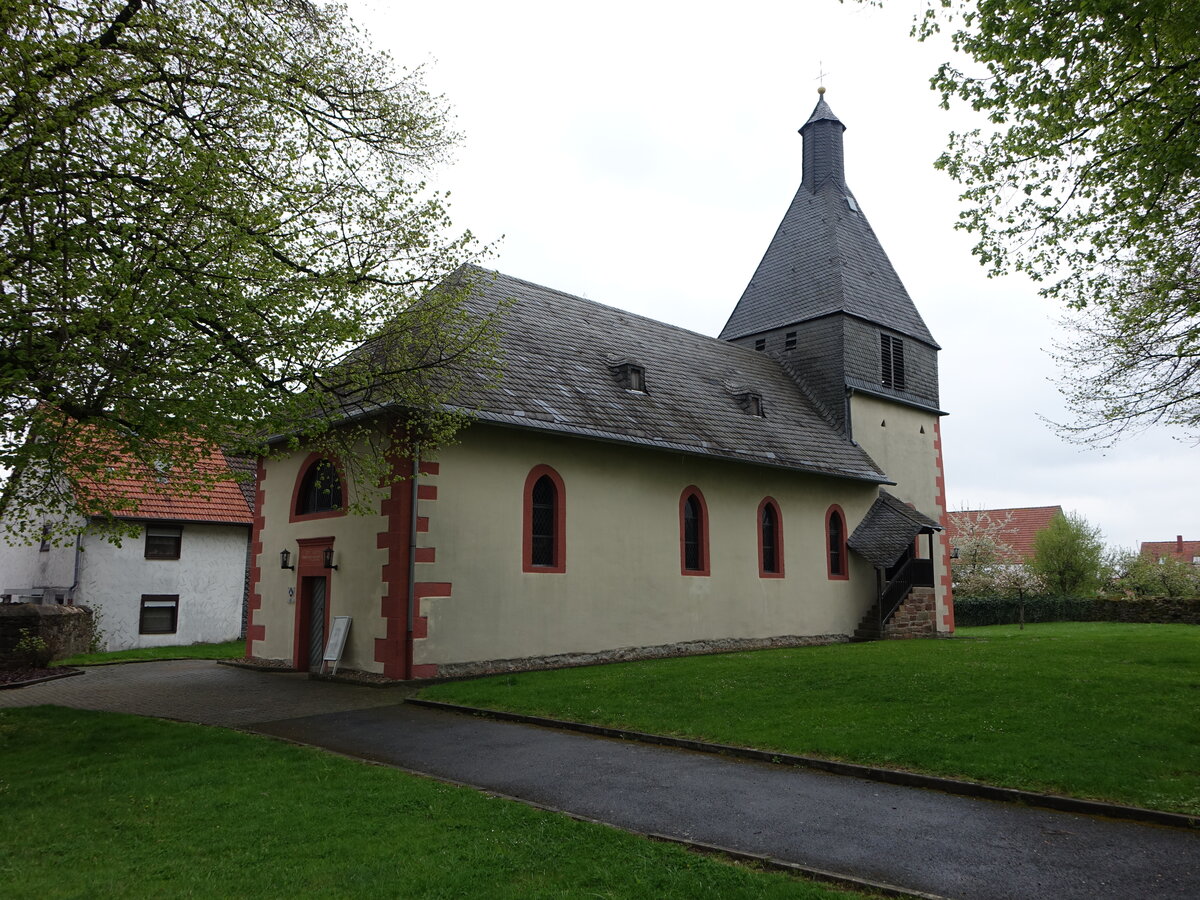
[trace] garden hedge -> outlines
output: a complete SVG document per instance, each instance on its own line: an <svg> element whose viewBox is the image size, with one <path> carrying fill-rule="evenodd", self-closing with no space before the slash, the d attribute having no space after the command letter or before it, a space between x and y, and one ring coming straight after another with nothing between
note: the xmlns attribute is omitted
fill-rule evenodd
<svg viewBox="0 0 1200 900"><path fill-rule="evenodd" d="M1024 621L1028 623L1060 621L1105 621L1138 623L1200 624L1200 598L1078 598L1030 597L1025 599ZM954 597L954 619L957 626L967 627L1003 624L1016 624L1019 620L1019 603L1016 599L994 598Z"/></svg>

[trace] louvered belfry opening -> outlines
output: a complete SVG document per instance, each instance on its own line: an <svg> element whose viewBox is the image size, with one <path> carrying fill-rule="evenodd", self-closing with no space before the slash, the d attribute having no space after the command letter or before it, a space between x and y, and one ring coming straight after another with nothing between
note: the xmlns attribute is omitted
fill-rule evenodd
<svg viewBox="0 0 1200 900"><path fill-rule="evenodd" d="M901 339L881 333L881 386L899 390L905 390L905 383L904 345Z"/></svg>
<svg viewBox="0 0 1200 900"><path fill-rule="evenodd" d="M531 531L531 563L536 566L554 566L556 562L555 531L557 492L552 479L544 474L533 486L531 501L532 512Z"/></svg>

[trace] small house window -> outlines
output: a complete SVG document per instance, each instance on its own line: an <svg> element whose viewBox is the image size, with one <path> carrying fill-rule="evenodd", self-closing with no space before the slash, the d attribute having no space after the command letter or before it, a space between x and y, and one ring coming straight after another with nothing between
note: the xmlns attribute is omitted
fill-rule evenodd
<svg viewBox="0 0 1200 900"><path fill-rule="evenodd" d="M182 526L147 526L145 530L145 537L144 558L149 559L155 559L176 560L180 558Z"/></svg>
<svg viewBox="0 0 1200 900"><path fill-rule="evenodd" d="M628 381L627 388L632 391L645 392L645 377L644 368L637 366L628 366Z"/></svg>
<svg viewBox="0 0 1200 900"><path fill-rule="evenodd" d="M758 515L759 577L782 577L784 573L783 560L783 546L782 519L778 504L769 496L760 503Z"/></svg>
<svg viewBox="0 0 1200 900"><path fill-rule="evenodd" d="M790 331L785 334L784 350L794 350L797 345L797 331Z"/></svg>
<svg viewBox="0 0 1200 900"><path fill-rule="evenodd" d="M334 464L327 458L318 458L308 467L301 482L297 500L296 513L303 515L328 512L339 510L343 503L341 480Z"/></svg>
<svg viewBox="0 0 1200 900"><path fill-rule="evenodd" d="M565 572L565 489L562 479L554 469L544 464L533 468L527 476L524 491L523 534L523 572L560 573Z"/></svg>
<svg viewBox="0 0 1200 900"><path fill-rule="evenodd" d="M903 343L900 339L881 333L881 386L904 391L906 386Z"/></svg>
<svg viewBox="0 0 1200 900"><path fill-rule="evenodd" d="M828 579L839 580L848 579L848 567L845 519L840 507L834 505L829 508L826 515L826 523L828 574Z"/></svg>
<svg viewBox="0 0 1200 900"><path fill-rule="evenodd" d="M766 338L755 339L754 347L755 351L764 351L766 346Z"/></svg>
<svg viewBox="0 0 1200 900"><path fill-rule="evenodd" d="M698 488L690 486L681 494L680 513L681 571L685 575L709 575L708 527L706 505Z"/></svg>
<svg viewBox="0 0 1200 900"><path fill-rule="evenodd" d="M139 634L174 634L177 630L178 608L179 599L178 595L160 595L142 594L141 599L141 607L139 627Z"/></svg>

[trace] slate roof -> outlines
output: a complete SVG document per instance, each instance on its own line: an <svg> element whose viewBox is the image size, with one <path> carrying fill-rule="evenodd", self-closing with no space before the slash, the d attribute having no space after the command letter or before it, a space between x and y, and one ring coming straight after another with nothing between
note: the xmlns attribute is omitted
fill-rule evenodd
<svg viewBox="0 0 1200 900"><path fill-rule="evenodd" d="M98 484L86 478L79 479L86 491L98 499L118 497L132 499L135 505L131 510L122 513L121 518L137 520L164 520L176 522L252 525L251 508L239 484L232 479L216 481L202 492L191 492L172 489L170 480L160 481L156 473L147 472L145 477L115 479ZM199 464L202 471L215 474L229 471L229 464L221 451L217 450Z"/></svg>
<svg viewBox="0 0 1200 900"><path fill-rule="evenodd" d="M886 568L895 564L912 545L916 535L942 529L938 523L899 500L885 490L880 490L880 495L847 541L847 546L876 566Z"/></svg>
<svg viewBox="0 0 1200 900"><path fill-rule="evenodd" d="M939 349L856 200L842 178L841 138L830 129L844 129L822 96L803 130L805 142L820 142L822 154L806 153L806 160L819 160L835 177L823 177L807 172L756 271L719 337L731 340L835 314L847 314L890 329Z"/></svg>
<svg viewBox="0 0 1200 900"><path fill-rule="evenodd" d="M979 510L967 510L952 512L947 517L947 534L953 547L964 535L964 526L973 526L984 529L995 528L994 537L1011 549L1008 555L1010 562L1022 563L1032 558L1036 534L1047 527L1054 516L1063 514L1062 506L1052 506Z"/></svg>
<svg viewBox="0 0 1200 900"><path fill-rule="evenodd" d="M475 285L466 308L474 315L485 316L511 300L500 321L499 352L503 374L497 384L469 380L459 402L483 421L868 481L888 484L887 477L868 455L825 420L779 363L765 354L496 272L465 266L458 274ZM623 362L645 367L646 393L624 389L614 369ZM761 395L764 417L752 416L743 406L747 391Z"/></svg>
<svg viewBox="0 0 1200 900"><path fill-rule="evenodd" d="M834 114L824 98L823 89L819 89L822 91L817 104L805 125L806 126L818 121L828 121L835 122L845 127L841 120Z"/></svg>

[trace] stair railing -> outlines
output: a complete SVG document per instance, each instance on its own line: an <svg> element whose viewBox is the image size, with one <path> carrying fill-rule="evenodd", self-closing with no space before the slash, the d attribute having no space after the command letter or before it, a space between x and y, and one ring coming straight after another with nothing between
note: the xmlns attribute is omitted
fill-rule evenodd
<svg viewBox="0 0 1200 900"><path fill-rule="evenodd" d="M878 605L879 613L879 630L882 637L884 627L905 600L914 587L934 587L932 559L909 558L886 585L881 592Z"/></svg>

